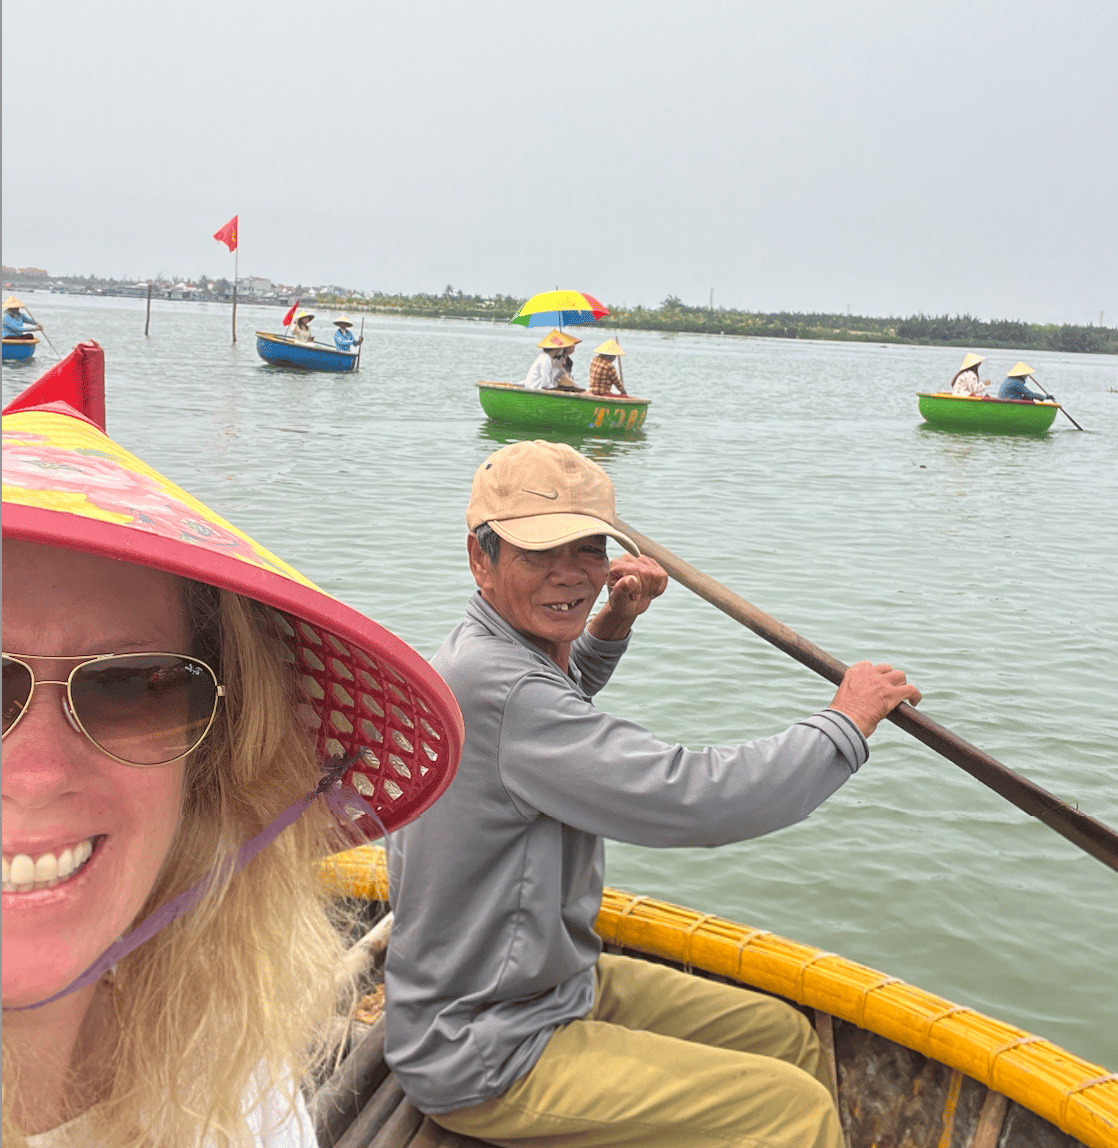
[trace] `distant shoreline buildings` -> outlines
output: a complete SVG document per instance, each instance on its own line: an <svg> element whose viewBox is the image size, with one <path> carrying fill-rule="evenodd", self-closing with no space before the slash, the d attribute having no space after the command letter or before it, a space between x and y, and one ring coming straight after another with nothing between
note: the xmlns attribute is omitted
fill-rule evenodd
<svg viewBox="0 0 1118 1148"><path fill-rule="evenodd" d="M1118 354L1118 329L1098 325L1040 324L1011 320L984 321L969 315L914 316L883 318L831 313L760 313L720 307L691 306L671 295L655 308L609 305L609 316L598 325L609 329L824 341L867 342L887 344ZM489 297L466 294L448 285L442 293L409 295L359 291L336 285L282 285L260 276L246 276L238 280L239 302L288 307L298 299L306 306L418 318L442 318L507 323L525 299L501 294ZM51 276L44 269L2 267L4 289L49 291L58 293L146 298L150 282L70 276ZM233 285L225 278L173 281L158 277L150 281L153 299L229 302Z"/></svg>

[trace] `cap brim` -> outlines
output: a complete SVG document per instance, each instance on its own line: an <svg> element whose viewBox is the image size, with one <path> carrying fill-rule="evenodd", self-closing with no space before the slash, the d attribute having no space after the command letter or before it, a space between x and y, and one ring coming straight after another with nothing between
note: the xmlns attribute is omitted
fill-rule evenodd
<svg viewBox="0 0 1118 1148"><path fill-rule="evenodd" d="M592 516L568 513L554 513L488 522L489 526L501 537L522 549L535 550L544 550L583 538L603 534L613 538L628 551L637 557L641 553L634 542L610 523Z"/></svg>

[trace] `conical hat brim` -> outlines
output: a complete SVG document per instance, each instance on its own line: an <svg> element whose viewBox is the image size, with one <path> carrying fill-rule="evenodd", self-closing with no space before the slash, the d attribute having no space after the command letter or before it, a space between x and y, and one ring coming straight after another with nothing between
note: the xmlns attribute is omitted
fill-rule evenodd
<svg viewBox="0 0 1118 1148"><path fill-rule="evenodd" d="M1017 363L1008 373L1008 377L1027 377L1033 375L1033 370L1026 364L1022 361Z"/></svg>
<svg viewBox="0 0 1118 1148"><path fill-rule="evenodd" d="M623 355L626 353L614 339L610 339L603 343L594 350L596 354L616 356Z"/></svg>
<svg viewBox="0 0 1118 1148"><path fill-rule="evenodd" d="M551 349L571 347L579 344L581 340L563 332L554 329L536 344L543 349Z"/></svg>
<svg viewBox="0 0 1118 1148"><path fill-rule="evenodd" d="M304 708L322 758L366 751L383 760L389 746L406 767L409 778L367 763L355 766L374 789L369 799L389 831L409 821L438 798L454 774L463 739L461 718L450 690L422 657L389 631L322 591L300 573L123 448L66 403L54 402L3 417L3 536L93 554L159 570L233 591L271 607L306 699ZM368 836L378 835L374 825L355 823Z"/></svg>
<svg viewBox="0 0 1118 1148"><path fill-rule="evenodd" d="M975 367L984 362L986 357L971 353L966 354L959 370L960 372Z"/></svg>

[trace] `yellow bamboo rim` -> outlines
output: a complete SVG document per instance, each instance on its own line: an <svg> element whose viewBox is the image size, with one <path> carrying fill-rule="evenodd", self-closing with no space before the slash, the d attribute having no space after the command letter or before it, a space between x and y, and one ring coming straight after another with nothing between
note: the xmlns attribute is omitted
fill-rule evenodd
<svg viewBox="0 0 1118 1148"><path fill-rule="evenodd" d="M669 959L773 993L847 1021L966 1074L1025 1107L1092 1148L1113 1148L1118 1138L1118 1075L1068 1052L1046 1040L840 956L768 932L649 898L606 888L596 930L606 943ZM383 848L364 846L326 859L320 866L326 890L333 895L386 900L387 872Z"/></svg>

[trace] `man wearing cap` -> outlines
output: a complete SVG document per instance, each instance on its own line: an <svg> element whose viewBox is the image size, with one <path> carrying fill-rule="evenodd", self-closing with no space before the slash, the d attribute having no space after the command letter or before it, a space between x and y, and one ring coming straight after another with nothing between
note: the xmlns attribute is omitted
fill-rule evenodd
<svg viewBox="0 0 1118 1148"><path fill-rule="evenodd" d="M41 325L32 323L21 316L22 302L11 295L4 303L4 310L2 336L6 339L33 339L32 332L42 330Z"/></svg>
<svg viewBox="0 0 1118 1148"><path fill-rule="evenodd" d="M830 706L781 733L737 747L691 750L663 743L637 724L598 710L592 703L629 645L632 624L666 588L666 574L614 525L614 493L606 472L564 444L522 441L495 452L477 471L467 512L469 563L478 591L433 660L462 709L467 737L458 772L440 801L394 838L389 865L395 925L386 965L386 1057L411 1102L450 1130L503 1144L664 1145L842 1146L842 1135L816 1037L803 1015L773 998L603 952L594 928L603 890L603 837L649 846L713 846L756 836L799 821L850 777L867 756L866 736L899 701L920 699L899 670L861 663L849 670ZM629 552L609 562L607 537ZM609 595L594 619L587 621L603 586Z"/></svg>
<svg viewBox="0 0 1118 1148"><path fill-rule="evenodd" d="M1054 401L1054 396L1047 394L1038 394L1030 390L1027 384L1027 379L1033 375L1033 370L1022 361L1018 363L1010 370L999 391L998 398L1002 400L1045 400Z"/></svg>
<svg viewBox="0 0 1118 1148"><path fill-rule="evenodd" d="M335 334L335 344L338 351L351 352L355 346L360 346L363 341L363 336L355 339L350 329L353 325L344 314L333 322L338 329Z"/></svg>
<svg viewBox="0 0 1118 1148"><path fill-rule="evenodd" d="M969 352L965 356L961 367L952 379L951 390L953 394L964 397L974 396L983 397L982 393L984 388L990 385L989 379L983 382L979 382L978 367L986 358Z"/></svg>
<svg viewBox="0 0 1118 1148"><path fill-rule="evenodd" d="M615 388L622 397L627 394L614 366L615 357L626 354L616 341L611 338L595 349L595 356L590 365L589 372L589 390L593 395L608 396Z"/></svg>
<svg viewBox="0 0 1118 1148"><path fill-rule="evenodd" d="M570 352L581 340L554 329L537 344L541 349L522 384L526 389L539 390L563 389L581 391L570 375L568 365Z"/></svg>

